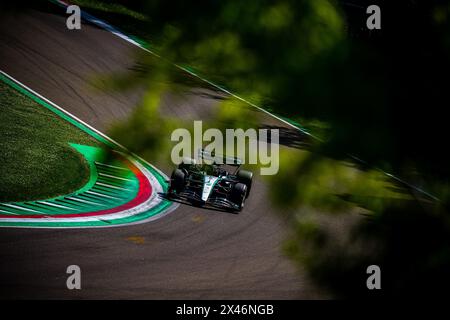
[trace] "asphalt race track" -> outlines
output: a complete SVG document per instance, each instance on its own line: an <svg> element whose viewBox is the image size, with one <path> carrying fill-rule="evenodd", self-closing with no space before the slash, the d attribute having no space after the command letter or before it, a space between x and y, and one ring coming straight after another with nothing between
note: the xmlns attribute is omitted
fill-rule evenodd
<svg viewBox="0 0 450 320"><path fill-rule="evenodd" d="M239 215L182 205L173 212L158 220L144 224L114 228L90 229L22 229L0 228L0 298L46 298L155 299L290 299L322 297L321 292L311 284L307 277L282 254L280 246L286 234L286 212L277 212L267 201L267 185L256 179L244 211ZM92 88L88 83L93 74L125 70L133 66L135 56L140 49L104 30L84 23L81 30L70 31L65 27L65 15L33 10L20 13L2 14L0 24L0 69L98 129L103 131L112 120L125 118L141 98L142 90L134 90L121 93L101 92ZM200 119L217 105L217 99L195 90L172 102L168 96L163 103L165 109L181 117ZM72 264L80 265L82 272L82 290L68 290L66 286L66 267ZM262 125L283 125L268 117Z"/></svg>

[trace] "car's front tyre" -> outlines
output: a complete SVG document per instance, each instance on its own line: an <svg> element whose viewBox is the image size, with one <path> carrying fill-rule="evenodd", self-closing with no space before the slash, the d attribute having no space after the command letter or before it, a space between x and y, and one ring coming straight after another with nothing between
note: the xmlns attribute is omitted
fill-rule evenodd
<svg viewBox="0 0 450 320"><path fill-rule="evenodd" d="M238 211L240 211L243 209L247 195L247 190L248 190L246 185L242 183L236 183L233 187L233 188L231 192L231 201L237 205L238 207Z"/></svg>

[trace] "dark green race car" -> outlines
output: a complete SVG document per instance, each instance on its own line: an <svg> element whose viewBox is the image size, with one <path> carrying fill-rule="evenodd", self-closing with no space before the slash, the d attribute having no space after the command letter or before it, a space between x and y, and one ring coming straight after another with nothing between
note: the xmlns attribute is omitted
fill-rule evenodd
<svg viewBox="0 0 450 320"><path fill-rule="evenodd" d="M241 162L238 158L229 158L221 156L213 155L202 149L200 153L202 158L214 159L212 164L198 164L192 159L186 159L172 172L168 194L169 197L183 200L197 206L210 206L236 212L241 211L250 192L252 184L252 172L240 170ZM233 167L234 171L231 174L225 167Z"/></svg>

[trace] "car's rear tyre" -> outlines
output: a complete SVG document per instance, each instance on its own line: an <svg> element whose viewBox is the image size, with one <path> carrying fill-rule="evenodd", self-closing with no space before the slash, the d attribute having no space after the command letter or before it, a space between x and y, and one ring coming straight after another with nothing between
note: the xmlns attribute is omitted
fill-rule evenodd
<svg viewBox="0 0 450 320"><path fill-rule="evenodd" d="M185 184L185 173L180 169L176 169L172 172L170 186L170 191L177 193L181 192L184 188Z"/></svg>
<svg viewBox="0 0 450 320"><path fill-rule="evenodd" d="M252 185L252 181L253 173L249 171L243 170L239 170L237 173L237 178L239 181L239 182L244 184L247 186L247 190L246 197L248 197L249 196Z"/></svg>
<svg viewBox="0 0 450 320"><path fill-rule="evenodd" d="M248 190L246 185L242 183L236 183L233 187L232 191L231 192L231 201L237 205L238 207L238 211L242 210L244 206L246 197Z"/></svg>

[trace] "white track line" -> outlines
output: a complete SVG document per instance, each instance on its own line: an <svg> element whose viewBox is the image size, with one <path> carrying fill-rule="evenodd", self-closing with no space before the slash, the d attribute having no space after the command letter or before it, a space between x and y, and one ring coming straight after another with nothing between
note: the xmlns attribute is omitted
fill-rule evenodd
<svg viewBox="0 0 450 320"><path fill-rule="evenodd" d="M40 213L42 212L31 209L26 208L11 204L3 203L1 204L4 206L6 206L20 210L23 210L33 212Z"/></svg>
<svg viewBox="0 0 450 320"><path fill-rule="evenodd" d="M129 182L135 181L130 179L129 179L115 176L103 173L99 173L100 176L103 176L116 179L127 181L131 181Z"/></svg>
<svg viewBox="0 0 450 320"><path fill-rule="evenodd" d="M78 210L70 207L65 206L52 203L45 201L37 201L37 203L46 205L55 207L65 209L76 210Z"/></svg>
<svg viewBox="0 0 450 320"><path fill-rule="evenodd" d="M140 205L135 207L118 213L101 216L94 216L87 218L71 218L65 219L48 217L37 220L49 222L80 222L105 220L113 220L131 216L150 210L163 200L156 195L163 192L162 186L154 175L141 164L144 163L160 174L166 181L169 178L160 170L139 156L134 153L130 152L123 146L64 109L43 96L0 69L0 73L12 81L55 108L59 110L98 134L118 148L122 153L118 151L142 171L150 183L153 188L153 192L149 199ZM117 227L138 224L156 220L163 217L174 210L179 207L179 203L173 203L163 211L146 219L130 223L106 226L89 226L67 227L51 226L53 227L43 226L25 226L22 228L60 228L64 229L79 228L88 228ZM26 219L18 217L19 218L7 218L9 219L0 218L0 222L39 222L35 219ZM88 193L103 197L120 200L125 199L102 194L92 191L85 191ZM10 207L42 214L41 212L30 209L19 207L9 204L2 204ZM19 226L0 226L1 227L11 227L16 228Z"/></svg>
<svg viewBox="0 0 450 320"><path fill-rule="evenodd" d="M65 197L65 199L67 199L71 200L85 203L90 204L101 206L105 206L107 205L98 203L85 200L77 198L71 197Z"/></svg>
<svg viewBox="0 0 450 320"><path fill-rule="evenodd" d="M111 167L111 168L123 170L130 171L128 168L115 166L107 164L101 163L96 161L95 164L102 166L104 166Z"/></svg>
<svg viewBox="0 0 450 320"><path fill-rule="evenodd" d="M118 200L125 200L122 198L116 197L100 193L89 190L90 191L86 191L86 193L91 194L92 194L102 197Z"/></svg>
<svg viewBox="0 0 450 320"><path fill-rule="evenodd" d="M119 187L103 183L99 182L96 182L96 185L100 185L105 187L121 190L128 191L132 191L131 189Z"/></svg>

